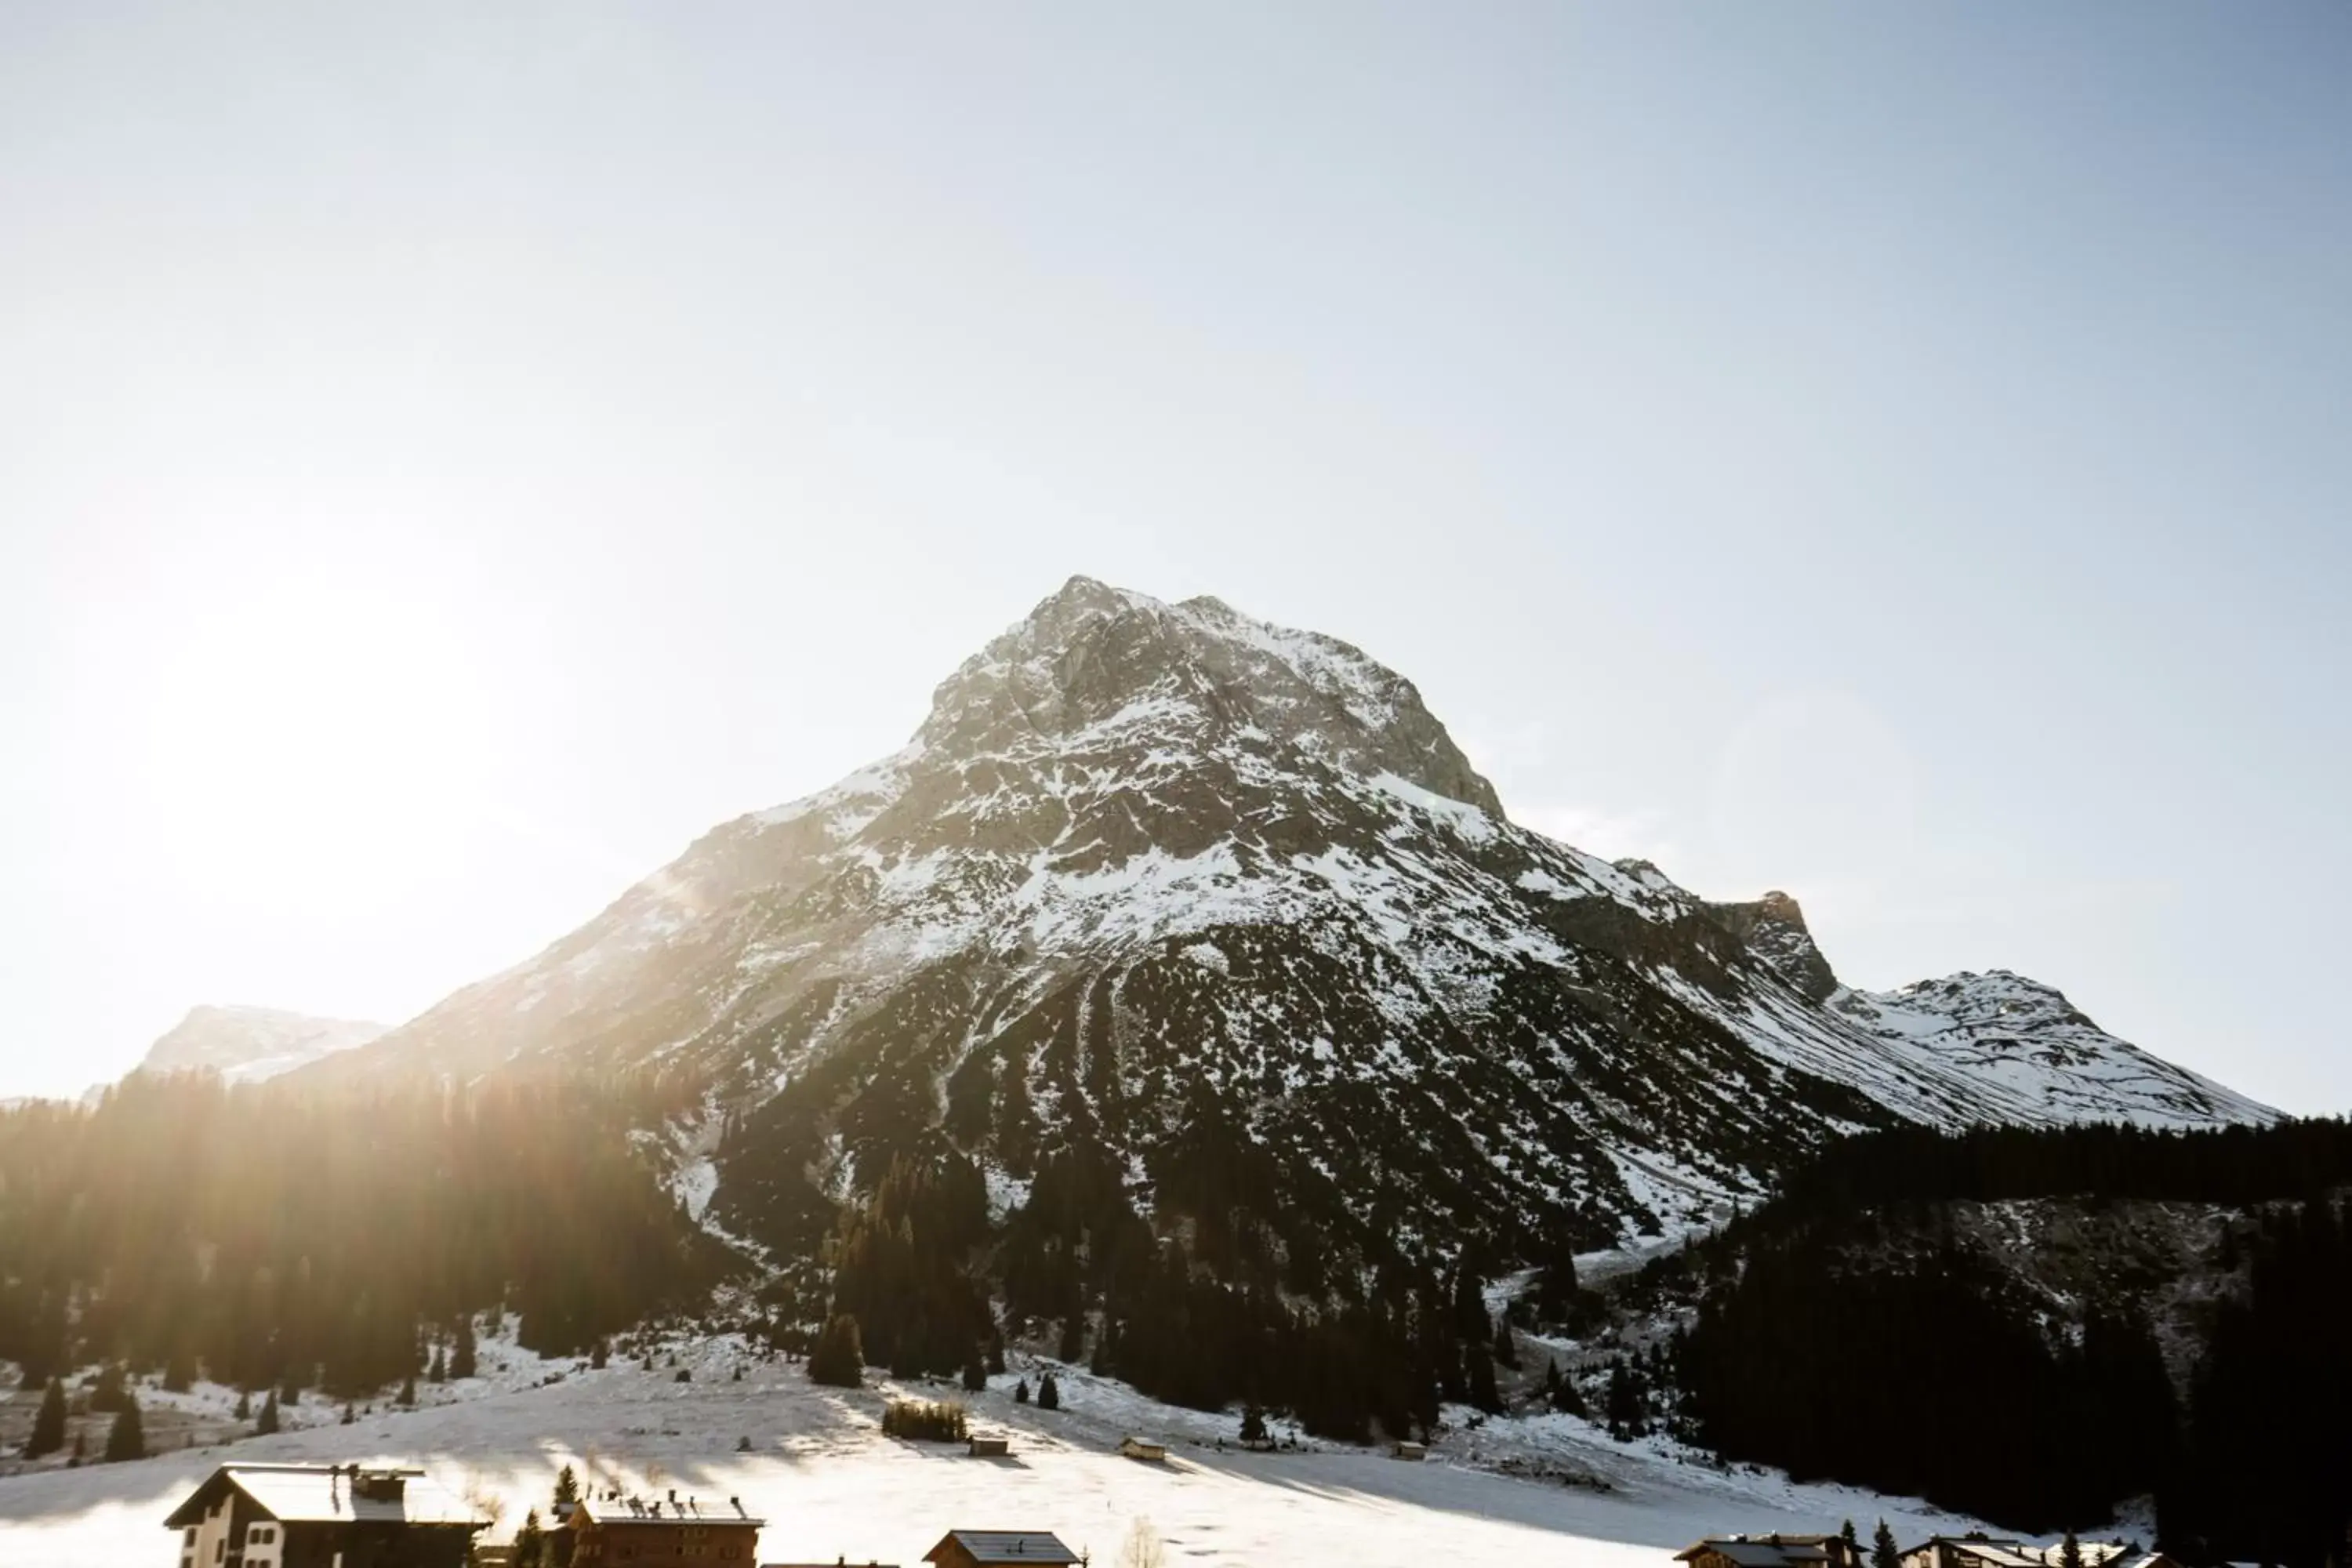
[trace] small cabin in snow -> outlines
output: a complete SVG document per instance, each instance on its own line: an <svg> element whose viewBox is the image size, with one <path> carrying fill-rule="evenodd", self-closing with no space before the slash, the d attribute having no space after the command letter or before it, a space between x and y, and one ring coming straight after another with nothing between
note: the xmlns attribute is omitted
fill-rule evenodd
<svg viewBox="0 0 2352 1568"><path fill-rule="evenodd" d="M1017 1564L1068 1565L1077 1563L1080 1559L1050 1531L951 1530L923 1559L938 1568L1003 1568Z"/></svg>
<svg viewBox="0 0 2352 1568"><path fill-rule="evenodd" d="M1706 1538L1675 1554L1675 1560L1696 1568L1862 1568L1862 1554L1838 1535L1769 1534Z"/></svg>
<svg viewBox="0 0 2352 1568"><path fill-rule="evenodd" d="M1153 1462L1165 1461L1166 1456L1165 1446L1129 1436L1121 1441L1118 1451L1123 1456L1133 1459Z"/></svg>

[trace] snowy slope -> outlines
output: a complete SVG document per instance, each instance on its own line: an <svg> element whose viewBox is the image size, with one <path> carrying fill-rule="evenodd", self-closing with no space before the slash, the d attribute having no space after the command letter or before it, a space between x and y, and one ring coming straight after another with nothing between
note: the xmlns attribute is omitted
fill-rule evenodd
<svg viewBox="0 0 2352 1568"><path fill-rule="evenodd" d="M1138 1517L1150 1519L1173 1561L1213 1568L1276 1563L1339 1563L1408 1568L1444 1556L1648 1568L1705 1532L1832 1530L1850 1516L1865 1531L1883 1514L1904 1540L1975 1525L1912 1502L1829 1486L1792 1484L1778 1474L1685 1464L1645 1447L1619 1445L1566 1416L1497 1423L1443 1439L1423 1465L1325 1444L1277 1454L1218 1453L1210 1439L1231 1436L1234 1419L1155 1406L1118 1385L1068 1371L1061 1413L1014 1405L1008 1393L1019 1368L971 1400L976 1426L1013 1436L1010 1458L975 1461L950 1446L893 1441L877 1430L884 1387L852 1393L813 1387L796 1367L751 1361L725 1339L686 1344L681 1359L695 1381L677 1384L665 1354L652 1373L621 1363L601 1372L568 1371L561 1383L150 1459L0 1479L0 1558L58 1568L168 1561L170 1542L159 1521L218 1462L422 1462L454 1490L488 1504L499 1519L485 1540L508 1540L528 1506L542 1508L561 1464L635 1490L698 1496L707 1505L735 1497L771 1521L761 1536L761 1561L912 1563L950 1527L1046 1528L1108 1563ZM1129 1462L1109 1450L1130 1431L1170 1445L1166 1465ZM1503 1466L1585 1483L1507 1479Z"/></svg>
<svg viewBox="0 0 2352 1568"><path fill-rule="evenodd" d="M162 1072L210 1069L233 1081L259 1081L373 1040L386 1032L385 1026L363 1022L322 1018L260 1007L199 1005L152 1044L140 1065L142 1070Z"/></svg>
<svg viewBox="0 0 2352 1568"><path fill-rule="evenodd" d="M2156 1060L2055 1006L2023 1010L1842 991L1791 899L1709 904L1645 863L1612 864L1516 826L1405 679L1337 640L1256 622L1210 598L1171 605L1078 577L954 672L904 749L806 799L723 825L537 958L463 991L379 1043L312 1070L480 1069L541 1054L620 1066L663 1058L714 1080L744 1134L719 1166L713 1212L734 1229L773 1241L938 1128L1013 1186L1034 1155L1080 1139L1124 1159L1143 1198L1183 1129L1228 1125L1270 1156L1277 1199L1419 1249L1502 1226L1599 1244L1702 1217L1839 1131L1893 1121L2121 1118L2175 1125L2268 1117L2266 1110Z"/></svg>

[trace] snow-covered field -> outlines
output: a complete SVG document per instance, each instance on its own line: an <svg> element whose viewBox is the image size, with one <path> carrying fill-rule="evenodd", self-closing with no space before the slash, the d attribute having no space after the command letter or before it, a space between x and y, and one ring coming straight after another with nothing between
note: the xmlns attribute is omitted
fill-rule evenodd
<svg viewBox="0 0 2352 1568"><path fill-rule="evenodd" d="M763 1561L914 1563L948 1528L1046 1528L1109 1565L1136 1517L1151 1520L1174 1566L1292 1563L1419 1566L1436 1557L1664 1568L1668 1554L1705 1532L1833 1530L1850 1515L1866 1535L1882 1514L1904 1539L1973 1522L1843 1489L1793 1485L1775 1473L1721 1472L1636 1445L1617 1445L1581 1422L1557 1415L1456 1426L1421 1464L1322 1444L1263 1455L1232 1450L1233 1418L1171 1409L1076 1370L1062 1373L1063 1410L1050 1414L1013 1403L1014 1370L976 1396L940 1384L903 1392L967 1400L977 1429L1010 1435L1012 1458L975 1460L956 1447L886 1438L877 1424L887 1381L856 1393L812 1386L798 1365L755 1362L730 1337L683 1342L679 1359L694 1381L680 1384L662 1352L652 1373L625 1362L542 1386L478 1387L478 1396L130 1463L0 1479L0 1563L15 1568L115 1568L174 1561L160 1520L196 1479L224 1460L417 1462L500 1515L485 1540L504 1541L568 1460L606 1483L743 1505L771 1521L761 1540ZM1130 1431L1169 1445L1164 1466L1125 1460L1111 1450ZM518 1385L545 1373L516 1358L499 1381ZM1513 1479L1497 1466L1549 1479Z"/></svg>

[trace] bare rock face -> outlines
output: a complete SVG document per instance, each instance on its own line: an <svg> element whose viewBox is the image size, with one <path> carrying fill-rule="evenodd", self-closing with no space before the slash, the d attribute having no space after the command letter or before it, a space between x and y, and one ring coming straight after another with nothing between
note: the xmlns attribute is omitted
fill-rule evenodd
<svg viewBox="0 0 2352 1568"><path fill-rule="evenodd" d="M1747 903L1717 903L1707 906L1710 914L1731 934L1767 963L1810 1001L1824 1002L1840 988L1835 974L1811 935L1796 899L1776 889Z"/></svg>
<svg viewBox="0 0 2352 1568"><path fill-rule="evenodd" d="M532 1058L613 1067L660 1062L707 1077L730 1113L714 1208L731 1227L789 1245L807 1241L839 1195L877 1181L898 1153L958 1149L1011 1194L1056 1150L1087 1149L1123 1172L1138 1204L1198 1205L1203 1140L1247 1172L1247 1205L1321 1215L1333 1246L1427 1250L1476 1234L1507 1256L1565 1237L1592 1245L1707 1213L1842 1131L1897 1122L2126 1117L2180 1126L2270 1114L2106 1036L2042 1027L1996 1036L1970 1013L1968 1051L1923 1045L1929 1006L1841 990L1791 898L1710 905L1644 863L1612 864L1516 826L1408 681L1343 642L1255 620L1212 598L1173 604L1076 577L950 676L907 747L811 797L722 825L537 958L460 992L407 1026L311 1071L482 1070Z"/></svg>

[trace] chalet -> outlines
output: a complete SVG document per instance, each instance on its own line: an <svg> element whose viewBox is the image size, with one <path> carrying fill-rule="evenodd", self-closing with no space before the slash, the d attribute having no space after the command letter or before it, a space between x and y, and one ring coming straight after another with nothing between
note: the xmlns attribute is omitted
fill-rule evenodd
<svg viewBox="0 0 2352 1568"><path fill-rule="evenodd" d="M1420 1461L1426 1458L1426 1446L1418 1442L1400 1440L1392 1445L1391 1457L1401 1460Z"/></svg>
<svg viewBox="0 0 2352 1568"><path fill-rule="evenodd" d="M1006 1565L1033 1564L1063 1565L1077 1563L1081 1559L1049 1531L950 1531L923 1559L938 1568L1003 1568Z"/></svg>
<svg viewBox="0 0 2352 1568"><path fill-rule="evenodd" d="M1129 1436L1120 1442L1118 1451L1123 1456L1133 1459L1153 1462L1164 1461L1166 1458L1165 1446Z"/></svg>
<svg viewBox="0 0 2352 1568"><path fill-rule="evenodd" d="M470 1506L416 1469L235 1463L220 1467L167 1518L166 1526L181 1534L178 1568L463 1568L476 1533L488 1525Z"/></svg>
<svg viewBox="0 0 2352 1568"><path fill-rule="evenodd" d="M2038 1545L2011 1539L1995 1539L1977 1532L1960 1536L1936 1536L1900 1552L1903 1568L2045 1568Z"/></svg>
<svg viewBox="0 0 2352 1568"><path fill-rule="evenodd" d="M1009 1439L1002 1436L984 1436L975 1435L969 1438L969 1453L971 1457L1002 1458L1009 1456Z"/></svg>
<svg viewBox="0 0 2352 1568"><path fill-rule="evenodd" d="M1737 1535L1705 1539L1675 1554L1675 1561L1691 1564L1691 1568L1861 1568L1862 1555L1839 1535L1770 1534L1767 1535Z"/></svg>
<svg viewBox="0 0 2352 1568"><path fill-rule="evenodd" d="M725 1506L706 1506L694 1497L681 1500L674 1489L663 1500L625 1495L615 1488L593 1491L562 1515L554 1532L557 1560L580 1568L719 1568L729 1563L755 1568L759 1533L765 1521L748 1513L739 1498L730 1498Z"/></svg>

